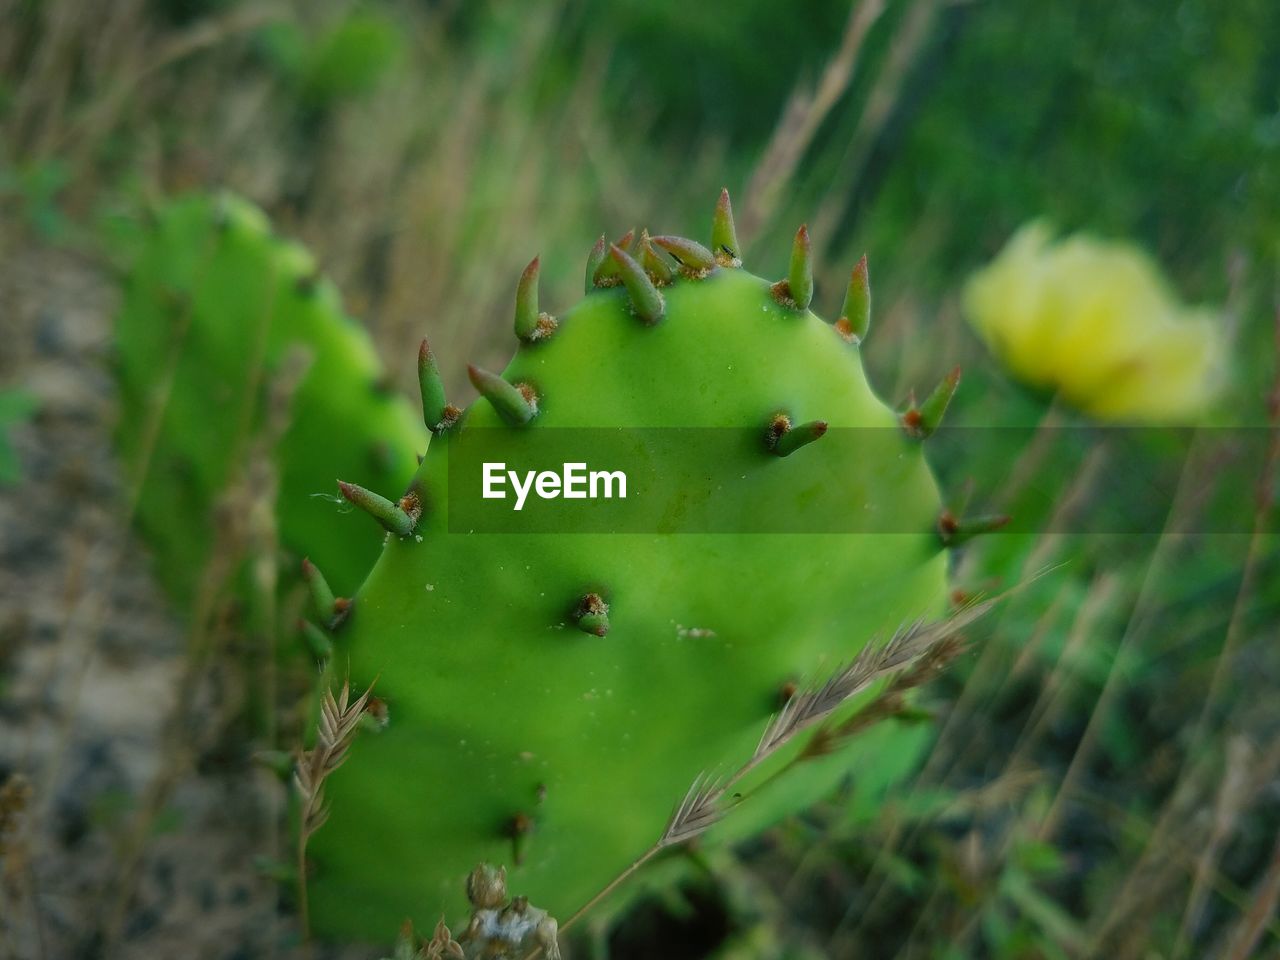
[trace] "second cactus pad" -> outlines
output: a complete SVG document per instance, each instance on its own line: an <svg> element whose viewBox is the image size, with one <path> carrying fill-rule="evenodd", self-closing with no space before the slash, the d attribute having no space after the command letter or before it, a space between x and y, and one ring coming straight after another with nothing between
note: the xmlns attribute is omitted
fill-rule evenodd
<svg viewBox="0 0 1280 960"><path fill-rule="evenodd" d="M264 212L238 197L193 195L166 203L137 237L116 327L116 367L122 407L118 440L122 457L139 481L138 520L155 551L159 576L178 601L193 604L219 546L219 506L242 481L259 447L278 476L279 496L269 498L283 548L313 557L337 583L361 576L377 554L377 542L351 536L358 518L335 517L328 480L336 469L363 483L399 483L412 474L414 452L425 432L407 402L388 390L372 342L363 328L346 313L337 292L306 248L275 235ZM251 482L255 494L275 482L256 474Z"/></svg>
<svg viewBox="0 0 1280 960"><path fill-rule="evenodd" d="M866 264L855 270L843 317L833 326L812 313L807 234L800 233L787 279L774 284L740 269L726 198L721 200L711 249L667 236L593 250L585 299L555 318L537 310L535 262L519 284L516 325L522 345L501 377L472 368L472 379L483 396L460 416L443 402L429 349L422 352L426 419L437 435L404 499L343 488L393 532L338 633L334 664L359 685L374 681L390 715L385 730L360 739L328 785L331 818L311 841L310 918L321 934L377 938L410 915L423 924L461 907L463 880L479 860L507 865L513 887L563 919L651 846L699 773L731 771L749 758L787 686L829 672L903 624L945 609L946 557L938 532L940 496L917 439L867 385L856 344L866 331ZM471 479L448 464L474 431L514 468L537 443L618 431L722 431L751 441L664 446L659 517L697 516L696 522L611 533L590 524L577 531L471 532L457 514ZM737 836L826 795L852 766L873 779L893 763L894 738L911 734L889 727L770 781L794 751L769 761L740 786L747 798L715 831ZM847 505L824 533L811 504ZM865 446L831 439L841 431L882 438ZM797 518L768 533L757 520L769 514Z"/></svg>

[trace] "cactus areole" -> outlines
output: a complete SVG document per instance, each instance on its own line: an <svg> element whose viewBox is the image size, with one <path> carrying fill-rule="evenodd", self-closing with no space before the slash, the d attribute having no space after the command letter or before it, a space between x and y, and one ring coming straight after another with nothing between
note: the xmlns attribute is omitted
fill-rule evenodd
<svg viewBox="0 0 1280 960"><path fill-rule="evenodd" d="M514 889L563 919L649 848L698 774L731 770L750 757L785 688L830 671L905 622L939 615L945 607L947 558L939 532L940 496L917 434L868 387L858 352L870 316L865 262L853 271L845 315L825 322L808 309L813 292L808 233L802 228L785 278L771 282L743 270L726 193L717 208L711 246L668 235L597 244L589 259L585 299L554 317L538 309L536 260L519 281L515 326L521 345L502 375L470 368L481 397L464 412L446 403L430 348L418 355L431 446L407 491L341 490L384 528L385 547L334 634L331 675L365 685L375 677L390 720L379 733L362 735L328 785L331 818L310 841L309 911L315 931L330 938L382 938L407 916L425 924L464 908L464 879L479 860L507 866ZM916 731L891 725L771 779L796 751L772 759L741 786L747 798L707 838L741 837L822 797L852 773L857 789L876 790L920 740ZM525 476L579 462L629 475L626 498L529 498L522 511L482 493L485 462Z"/></svg>

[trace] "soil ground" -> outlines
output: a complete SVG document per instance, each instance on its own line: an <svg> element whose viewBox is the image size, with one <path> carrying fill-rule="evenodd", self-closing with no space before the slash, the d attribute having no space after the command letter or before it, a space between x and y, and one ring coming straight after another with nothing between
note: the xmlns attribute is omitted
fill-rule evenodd
<svg viewBox="0 0 1280 960"><path fill-rule="evenodd" d="M227 751L227 739L214 729L191 745L175 734L179 691L184 690L186 630L149 574L150 558L128 527L128 490L111 446L110 322L117 292L109 277L72 254L28 251L4 258L0 275L0 383L19 385L37 396L41 407L33 422L16 427L11 438L24 471L19 486L0 489L0 778L30 797L6 836L0 926L14 956L25 958L236 958L291 955L297 930L277 905L278 887L254 863L272 849L282 792L270 775ZM216 708L226 685L215 668L184 693Z"/></svg>

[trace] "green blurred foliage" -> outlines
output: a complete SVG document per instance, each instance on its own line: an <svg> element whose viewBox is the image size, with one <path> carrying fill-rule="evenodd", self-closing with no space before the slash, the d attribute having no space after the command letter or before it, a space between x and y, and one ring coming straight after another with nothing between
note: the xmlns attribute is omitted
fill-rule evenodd
<svg viewBox="0 0 1280 960"><path fill-rule="evenodd" d="M691 4L682 0L652 0L611 3L598 1L584 4L583 27L593 40L613 43L606 83L621 116L645 115L668 137L724 137L748 151L769 136L794 83L811 82L840 38L851 7L847 0L811 0L784 15L776 3Z"/></svg>
<svg viewBox="0 0 1280 960"><path fill-rule="evenodd" d="M1193 296L1220 297L1223 253L1237 247L1274 256L1280 249L1280 7L1268 0L1149 2L1142 0L954 4L941 9L935 31L904 83L899 105L863 166L848 167L847 148L910 3L891 2L865 44L850 91L824 127L808 158L796 208L843 201L844 236L856 229L867 249L892 250L927 216L943 233L924 270L912 274L935 289L996 251L1016 226L1036 216L1064 226L1135 238L1184 270L1184 289ZM566 62L608 46L607 95L626 122L648 119L662 138L724 136L750 160L767 139L794 84L810 87L839 41L851 4L820 0L787 17L767 1L700 7L670 0L618 3L590 0L570 6L558 52ZM496 23L519 24L503 5L473 4L461 14L462 27L491 37Z"/></svg>
<svg viewBox="0 0 1280 960"><path fill-rule="evenodd" d="M236 6L239 0L147 0L150 15L160 22L179 25L197 21L203 18L224 12Z"/></svg>
<svg viewBox="0 0 1280 960"><path fill-rule="evenodd" d="M1224 253L1239 247L1273 257L1280 249L1280 57L1280 7L1268 0L1186 0L1177 4L1122 0L1076 0L1070 3L988 3L960 5L950 11L933 49L917 68L920 101L913 121L882 158L881 197L865 211L872 235L891 243L923 215L937 217L944 233L931 273L987 257L1021 222L1041 215L1063 226L1134 237L1181 267L1181 287L1194 296L1221 297Z"/></svg>
<svg viewBox="0 0 1280 960"><path fill-rule="evenodd" d="M25 423L33 417L39 408L39 403L36 397L22 390L0 390L0 487L14 485L21 480L21 465L8 437L8 432L12 427Z"/></svg>
<svg viewBox="0 0 1280 960"><path fill-rule="evenodd" d="M392 17L371 8L357 8L336 22L310 32L297 22L283 21L263 29L258 35L263 55L295 91L304 113L322 110L344 99L361 97L373 92L403 58L404 48L400 25Z"/></svg>
<svg viewBox="0 0 1280 960"><path fill-rule="evenodd" d="M65 163L55 158L47 160L31 162L7 168L0 164L0 205L11 203L31 230L43 240L56 242L64 239L69 223L60 203L60 196L67 184L69 173Z"/></svg>

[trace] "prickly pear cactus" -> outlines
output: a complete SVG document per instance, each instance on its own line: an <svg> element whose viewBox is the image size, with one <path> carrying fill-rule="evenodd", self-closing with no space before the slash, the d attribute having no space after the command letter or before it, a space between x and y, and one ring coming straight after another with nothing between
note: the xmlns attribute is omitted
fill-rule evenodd
<svg viewBox="0 0 1280 960"><path fill-rule="evenodd" d="M281 544L292 553L311 556L339 584L357 585L378 555L378 543L367 536L360 517L336 516L331 487L335 471L378 487L405 483L427 435L411 406L384 388L379 365L366 333L345 315L336 292L304 248L274 236L265 216L250 203L231 197L193 196L170 203L158 212L140 242L129 270L116 329L117 370L122 409L117 441L127 465L139 481L136 517L156 552L158 574L181 603L193 600L226 516L218 509L237 487L256 482L247 469L256 453L273 466L278 493L271 499Z"/></svg>
<svg viewBox="0 0 1280 960"><path fill-rule="evenodd" d="M471 380L482 396L463 413L445 403L431 350L420 353L425 418L435 434L423 464L403 496L389 499L345 482L341 491L385 527L385 546L337 634L335 662L359 684L376 680L390 720L382 732L360 739L328 785L330 819L311 840L310 915L317 932L334 937L377 937L410 915L422 922L460 908L462 881L478 858L508 865L513 885L552 915L564 918L633 862L663 831L674 806L701 772L731 770L751 755L788 685L836 666L907 621L938 616L946 606L946 542L966 532L953 518L940 524L940 497L918 442L938 424L955 378L903 414L888 408L868 387L857 352L870 320L865 259L853 272L841 317L832 325L809 311L813 285L807 231L800 229L786 279L773 284L742 269L726 193L717 208L710 249L684 238L640 236L591 251L585 299L555 317L538 309L536 259L517 285L516 325L520 347L502 376L471 367ZM672 504L714 502L720 528L685 532L474 533L450 528L449 447L486 430L514 461L558 431L619 428L747 429L754 441L734 448L717 470L742 482L708 491L708 464L695 449L665 465ZM910 753L912 732L890 727L771 780L795 752L761 766L741 788L753 796L712 833L732 838L815 801L854 769L860 785L873 784ZM868 523L844 520L830 532L753 532L752 515L794 509L833 489ZM869 451L823 438L846 427L892 437Z"/></svg>

